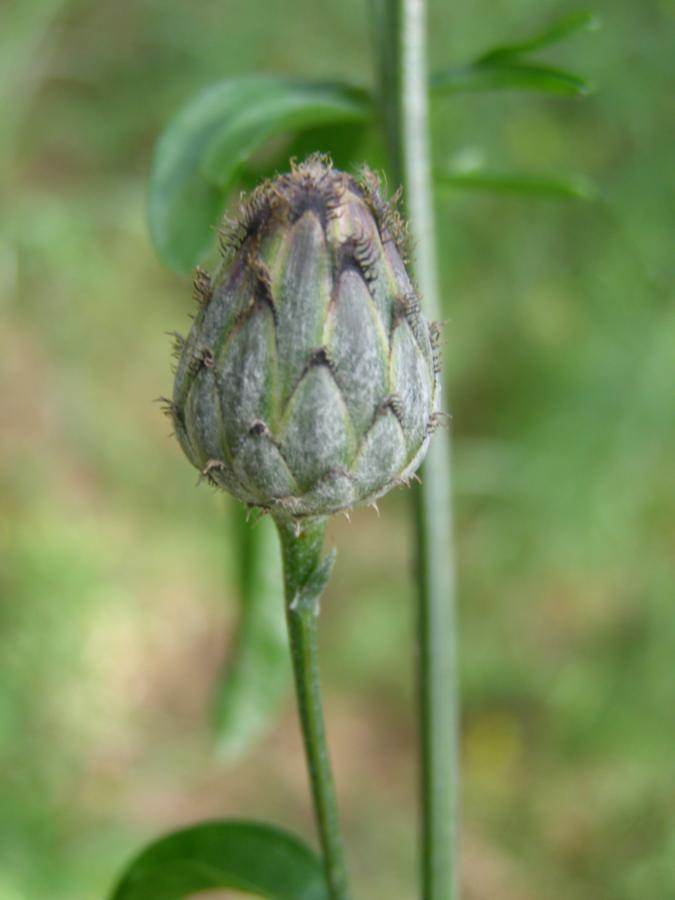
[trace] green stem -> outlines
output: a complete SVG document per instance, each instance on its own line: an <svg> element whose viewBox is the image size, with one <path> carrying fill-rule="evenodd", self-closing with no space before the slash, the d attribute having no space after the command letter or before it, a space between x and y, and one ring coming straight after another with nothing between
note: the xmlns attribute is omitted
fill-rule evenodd
<svg viewBox="0 0 675 900"><path fill-rule="evenodd" d="M325 519L309 521L298 533L290 522L277 521L283 560L287 620L298 707L317 825L321 842L330 900L349 900L350 894L348 886L334 784L327 746L319 683L317 629L320 596L330 574L333 557L321 558L325 527Z"/></svg>
<svg viewBox="0 0 675 900"><path fill-rule="evenodd" d="M421 769L423 897L427 900L453 900L458 897L456 851L458 776L458 702L455 609L455 575L452 533L449 430L441 429L434 438L422 470L422 482L415 494L417 563ZM427 317L440 320L442 316L437 270L430 155L426 50L425 0L374 0L376 41L379 48L380 102L393 182L404 187L404 200L416 256L414 269Z"/></svg>

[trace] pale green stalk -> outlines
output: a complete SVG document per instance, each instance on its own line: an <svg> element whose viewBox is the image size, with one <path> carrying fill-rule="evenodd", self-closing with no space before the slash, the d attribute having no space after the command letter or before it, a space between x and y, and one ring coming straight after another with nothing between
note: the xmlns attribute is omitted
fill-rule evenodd
<svg viewBox="0 0 675 900"><path fill-rule="evenodd" d="M320 596L330 573L332 559L321 560L321 556L325 527L325 519L314 519L297 531L292 523L277 521L283 560L287 620L298 707L316 819L321 845L330 900L350 900L334 784L328 751L319 684L317 628Z"/></svg>
<svg viewBox="0 0 675 900"><path fill-rule="evenodd" d="M422 805L422 859L424 900L454 900L458 897L456 856L458 801L458 701L455 608L455 578L451 516L450 431L442 428L432 440L415 497L419 646L419 685ZM426 46L426 13L424 0L374 0L374 24L379 66L379 95L393 184L403 186L405 206L415 250L414 270L427 318L441 320L442 314L437 269L429 136Z"/></svg>

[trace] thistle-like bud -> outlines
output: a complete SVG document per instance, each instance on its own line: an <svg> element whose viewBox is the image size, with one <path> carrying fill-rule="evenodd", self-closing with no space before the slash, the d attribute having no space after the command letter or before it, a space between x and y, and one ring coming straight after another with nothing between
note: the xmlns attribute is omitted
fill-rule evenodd
<svg viewBox="0 0 675 900"><path fill-rule="evenodd" d="M287 173L262 184L242 203L240 221L229 225L222 240L225 257L212 279L199 269L194 282L199 310L188 338L177 345L179 359L170 411L182 450L206 478L251 506L263 508L284 519L322 516L375 500L397 483L407 482L422 461L438 418L439 389L436 330L425 320L404 264L406 232L394 204L384 202L376 176L366 170L357 179L333 168L326 157L313 156Z"/></svg>

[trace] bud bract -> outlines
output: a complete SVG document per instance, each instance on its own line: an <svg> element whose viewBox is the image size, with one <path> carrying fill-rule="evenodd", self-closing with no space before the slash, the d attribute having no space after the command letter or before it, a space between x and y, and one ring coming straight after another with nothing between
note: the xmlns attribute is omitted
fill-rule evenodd
<svg viewBox="0 0 675 900"><path fill-rule="evenodd" d="M383 200L377 178L365 169L358 178L334 169L325 157L313 156L287 173L259 186L242 204L240 221L229 224L224 235L224 259L212 278L198 269L194 284L200 307L188 338L178 342L179 359L170 411L181 446L192 463L211 481L247 503L286 518L321 516L373 501L398 483L407 482L422 461L438 418L439 388L436 329L425 320L405 265L405 229L394 205Z"/></svg>

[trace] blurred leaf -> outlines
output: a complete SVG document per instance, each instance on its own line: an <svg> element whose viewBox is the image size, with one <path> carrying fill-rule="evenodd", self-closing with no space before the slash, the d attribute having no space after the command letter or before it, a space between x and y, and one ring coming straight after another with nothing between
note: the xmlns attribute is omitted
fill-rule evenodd
<svg viewBox="0 0 675 900"><path fill-rule="evenodd" d="M202 166L203 174L211 181L222 186L230 182L232 169L244 160L267 139L278 132L338 122L365 121L370 111L368 96L365 91L342 84L330 84L291 82L269 78L262 86L258 83L253 85L253 98L242 91L227 107L228 123L209 144Z"/></svg>
<svg viewBox="0 0 675 900"><path fill-rule="evenodd" d="M521 42L497 46L481 55L475 62L481 63L492 62L497 60L501 61L522 55L554 44L582 31L593 30L598 27L599 21L593 13L586 11L579 11L563 17L542 31L537 33Z"/></svg>
<svg viewBox="0 0 675 900"><path fill-rule="evenodd" d="M0 30L0 95L4 107L13 101L21 107L29 97L31 91L42 76L46 63L49 59L48 45L55 20L67 4L69 0L25 0L20 4L7 5L4 11L3 26Z"/></svg>
<svg viewBox="0 0 675 900"><path fill-rule="evenodd" d="M237 187L245 191L253 190L263 178L273 177L282 167L286 167L290 159L303 159L313 152L328 153L336 167L347 171L355 169L365 159L369 159L372 152L372 146L376 131L368 120L356 122L345 122L306 128L292 134L276 136L266 143L260 152L256 152L244 162L240 168L237 179Z"/></svg>
<svg viewBox="0 0 675 900"><path fill-rule="evenodd" d="M288 150L287 156L302 159L312 152L318 151L328 153L331 157L336 167L345 170L351 169L368 157L368 149L365 145L367 136L372 132L365 121L356 123L343 123L319 126L303 130L293 141Z"/></svg>
<svg viewBox="0 0 675 900"><path fill-rule="evenodd" d="M234 889L272 900L328 900L321 862L317 856L297 838L273 826L243 821L218 821L196 825L169 835L150 845L133 861L111 895L109 900L181 900L197 892L216 889Z"/></svg>
<svg viewBox="0 0 675 900"><path fill-rule="evenodd" d="M228 79L206 89L181 110L164 131L157 145L150 178L149 213L151 234L160 257L167 265L181 272L188 271L198 260L211 241L215 224L242 163L269 138L282 132L329 123L363 121L370 115L370 102L366 92L343 84L317 84L286 80L265 76L243 76Z"/></svg>
<svg viewBox="0 0 675 900"><path fill-rule="evenodd" d="M280 549L275 526L271 519L263 518L253 526L245 520L244 507L236 503L239 569L239 589L241 604L241 616L235 649L217 691L215 715L219 754L230 761L239 757L265 729L280 707L290 686L290 661L284 613Z"/></svg>
<svg viewBox="0 0 675 900"><path fill-rule="evenodd" d="M56 40L55 22L69 0L23 0L22 3L6 4L3 10L2 27L0 31L0 106L3 112L3 123L0 132L0 177L4 181L5 171L13 161L16 142L23 123L31 108L32 101L41 83L50 60L52 47Z"/></svg>
<svg viewBox="0 0 675 900"><path fill-rule="evenodd" d="M592 90L591 85L576 74L560 69L519 59L523 55L558 42L578 32L596 27L597 19L589 12L577 12L562 18L546 29L521 42L500 45L482 54L472 62L464 66L447 68L431 75L430 88L438 92L471 92L501 90L526 90L561 95L587 94Z"/></svg>
<svg viewBox="0 0 675 900"><path fill-rule="evenodd" d="M588 179L578 175L550 175L514 172L494 172L482 170L474 171L449 171L436 175L436 182L442 185L467 189L519 194L556 196L583 199L592 199L596 192L593 183Z"/></svg>
<svg viewBox="0 0 675 900"><path fill-rule="evenodd" d="M463 67L447 68L431 75L430 89L437 93L468 92L476 92L500 90L520 90L533 91L557 95L581 95L590 93L592 88L589 83L577 75L566 71L542 65L510 61L482 62L478 61Z"/></svg>

